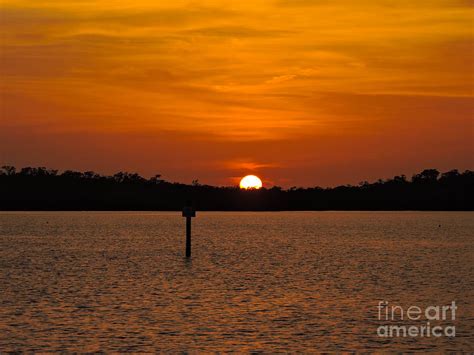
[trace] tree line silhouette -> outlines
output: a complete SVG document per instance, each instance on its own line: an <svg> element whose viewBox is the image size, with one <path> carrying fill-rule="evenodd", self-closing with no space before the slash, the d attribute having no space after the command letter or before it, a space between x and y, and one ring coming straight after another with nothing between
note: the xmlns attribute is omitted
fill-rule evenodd
<svg viewBox="0 0 474 355"><path fill-rule="evenodd" d="M363 182L356 186L347 185L330 188L315 187L282 189L278 186L256 190L242 190L237 187L218 187L200 184L197 179L190 185L165 181L159 174L147 179L136 173L119 172L111 176L103 176L91 171L81 172L68 170L63 172L42 167L26 167L19 170L11 166L3 166L0 170L0 210L180 210L187 200L191 200L198 210L234 211L318 210L473 210L474 171L467 170L461 174L458 170L452 170L441 174L437 169L427 169L413 176L410 180L404 175L371 183Z"/></svg>

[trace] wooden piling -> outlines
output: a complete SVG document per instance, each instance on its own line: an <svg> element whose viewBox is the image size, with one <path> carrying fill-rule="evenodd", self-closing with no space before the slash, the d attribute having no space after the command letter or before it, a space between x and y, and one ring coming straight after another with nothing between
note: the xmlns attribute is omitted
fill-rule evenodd
<svg viewBox="0 0 474 355"><path fill-rule="evenodd" d="M186 249L185 253L187 259L191 257L191 219L196 216L196 213L192 206L190 201L188 201L186 206L183 208L182 215L184 217L186 217Z"/></svg>
<svg viewBox="0 0 474 355"><path fill-rule="evenodd" d="M189 258L191 257L191 217L187 216L189 217L186 217L186 257Z"/></svg>

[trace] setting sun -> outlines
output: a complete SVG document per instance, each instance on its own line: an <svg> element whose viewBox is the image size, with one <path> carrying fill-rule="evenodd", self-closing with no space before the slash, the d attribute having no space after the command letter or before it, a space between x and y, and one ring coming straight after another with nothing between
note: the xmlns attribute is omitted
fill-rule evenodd
<svg viewBox="0 0 474 355"><path fill-rule="evenodd" d="M262 183L261 179L254 175L246 175L240 182L240 188L243 189L259 189L262 187Z"/></svg>

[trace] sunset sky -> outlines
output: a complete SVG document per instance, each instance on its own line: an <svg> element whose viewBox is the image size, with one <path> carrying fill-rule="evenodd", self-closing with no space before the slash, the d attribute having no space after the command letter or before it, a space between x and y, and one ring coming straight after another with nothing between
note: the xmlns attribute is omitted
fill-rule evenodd
<svg viewBox="0 0 474 355"><path fill-rule="evenodd" d="M1 61L0 164L94 171L105 174L121 171L137 172L147 177L160 172L166 180L190 183L195 178L206 184L233 185L245 174L259 175L267 186L331 186L418 172L425 168L437 168L441 170L474 168L473 93L473 0L242 0L238 1L78 0L21 1L1 0Z"/></svg>

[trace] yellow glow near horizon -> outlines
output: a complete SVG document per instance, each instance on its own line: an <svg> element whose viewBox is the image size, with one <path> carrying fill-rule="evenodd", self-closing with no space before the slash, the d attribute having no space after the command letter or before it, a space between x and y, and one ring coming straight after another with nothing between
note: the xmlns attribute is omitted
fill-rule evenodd
<svg viewBox="0 0 474 355"><path fill-rule="evenodd" d="M262 187L262 183L261 179L254 175L246 175L240 182L240 188L243 189L259 189Z"/></svg>

